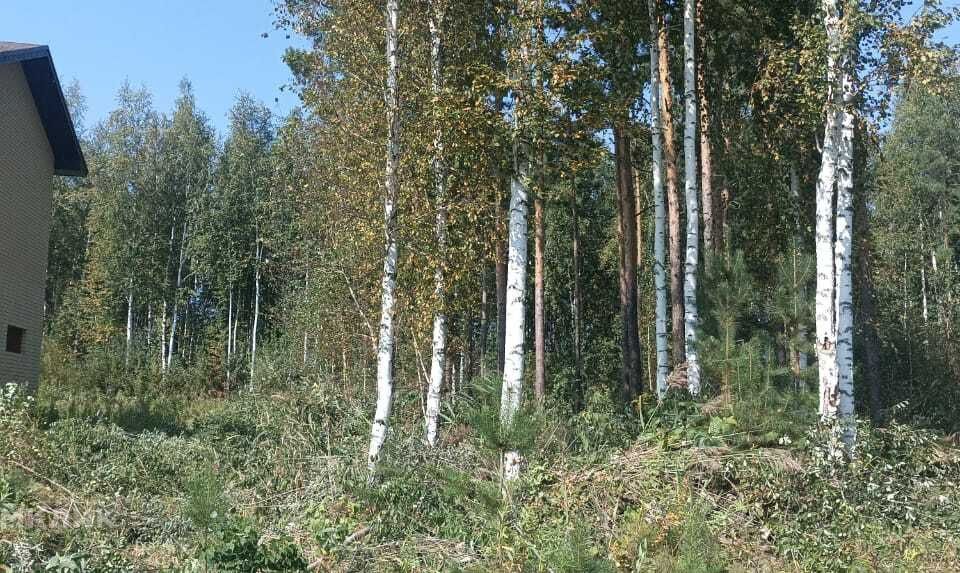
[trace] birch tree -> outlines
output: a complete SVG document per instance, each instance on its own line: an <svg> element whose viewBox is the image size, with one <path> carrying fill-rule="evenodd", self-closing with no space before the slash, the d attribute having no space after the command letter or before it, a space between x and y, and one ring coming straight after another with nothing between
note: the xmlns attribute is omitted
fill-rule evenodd
<svg viewBox="0 0 960 573"><path fill-rule="evenodd" d="M434 296L437 309L434 314L432 338L432 355L430 377L426 405L426 440L431 447L437 444L437 428L440 405L442 378L445 370L446 354L447 320L444 307L445 290L444 277L444 249L446 242L447 209L446 204L446 172L444 152L444 129L436 108L439 104L443 85L443 21L444 11L443 0L433 0L430 4L429 24L431 47L431 88L435 109L434 118L435 126L433 155L431 166L435 194L436 212L435 232L440 259L436 266L434 278L435 282Z"/></svg>
<svg viewBox="0 0 960 573"><path fill-rule="evenodd" d="M376 376L377 398L367 459L370 479L374 476L382 447L385 440L392 403L394 346L395 326L394 321L396 306L395 296L398 254L398 246L396 234L396 203L399 185L399 132L400 128L399 113L400 102L398 88L398 31L399 11L398 0L386 0L386 52L387 68L385 97L387 130L384 207L384 234L385 250L381 286L381 316L378 335Z"/></svg>
<svg viewBox="0 0 960 573"><path fill-rule="evenodd" d="M529 23L536 0L520 0L515 33L518 49L514 86L512 174L510 184L510 190L506 298L505 339L505 356L501 397L500 421L504 427L511 427L519 411L521 399L524 359L526 266L527 262L527 232L529 168L529 151L523 140L527 109L527 93L530 88L528 73L529 52L532 32ZM521 458L518 451L504 452L503 465L503 478L506 483L519 477Z"/></svg>
<svg viewBox="0 0 960 573"><path fill-rule="evenodd" d="M650 102L652 153L652 177L654 208L654 278L656 303L655 310L656 361L656 389L658 398L662 399L666 393L669 368L667 317L666 255L666 215L663 182L662 132L660 108L659 31L660 18L656 0L647 0L651 34L650 49Z"/></svg>
<svg viewBox="0 0 960 573"><path fill-rule="evenodd" d="M816 253L817 275L816 310L817 350L819 364L820 416L825 423L839 423L841 440L849 452L855 440L855 426L853 418L852 335L853 328L852 301L853 136L854 120L852 107L854 94L853 68L855 61L850 35L844 24L849 24L851 14L842 14L838 0L823 0L824 22L827 39L827 81L828 91L821 163L816 192Z"/></svg>
<svg viewBox="0 0 960 573"><path fill-rule="evenodd" d="M697 279L699 255L699 204L697 178L698 174L697 147L697 98L695 44L695 26L696 0L684 0L684 101L685 105L684 126L684 147L685 195L687 212L686 253L684 271L684 321L685 353L687 364L687 380L689 392L696 397L700 394L701 376L697 345L697 331L699 319L697 304Z"/></svg>

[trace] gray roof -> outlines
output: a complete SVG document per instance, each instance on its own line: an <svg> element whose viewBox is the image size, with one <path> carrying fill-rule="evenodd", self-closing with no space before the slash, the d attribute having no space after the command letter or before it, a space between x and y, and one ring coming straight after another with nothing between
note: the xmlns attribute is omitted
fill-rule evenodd
<svg viewBox="0 0 960 573"><path fill-rule="evenodd" d="M56 175L87 176L87 168L76 132L47 46L0 41L0 64L17 63L21 65L54 156L54 171Z"/></svg>

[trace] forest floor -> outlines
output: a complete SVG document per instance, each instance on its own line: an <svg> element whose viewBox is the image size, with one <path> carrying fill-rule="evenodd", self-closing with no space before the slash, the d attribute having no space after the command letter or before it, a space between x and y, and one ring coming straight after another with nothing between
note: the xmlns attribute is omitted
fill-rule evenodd
<svg viewBox="0 0 960 573"><path fill-rule="evenodd" d="M169 390L108 392L47 380L36 400L26 403L8 392L0 402L0 571L457 571L960 571L960 451L936 433L892 422L882 429L862 426L856 461L847 464L832 458L829 438L812 430L815 396L765 387L729 404L669 401L664 405L642 404L625 415L600 392L592 393L584 411L574 416L553 407L523 415L523 431L499 436L494 394L479 384L470 399L462 396L445 413L442 445L431 451L422 446L420 403L415 389L401 390L377 482L367 486L364 461L370 405L359 388L319 377L305 388L214 398ZM524 447L526 463L520 482L504 496L497 478L500 449L507 439Z"/></svg>

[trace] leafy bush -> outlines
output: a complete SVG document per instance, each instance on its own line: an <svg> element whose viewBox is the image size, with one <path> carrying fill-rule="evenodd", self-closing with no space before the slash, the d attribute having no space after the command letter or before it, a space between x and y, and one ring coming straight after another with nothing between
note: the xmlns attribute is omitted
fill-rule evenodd
<svg viewBox="0 0 960 573"><path fill-rule="evenodd" d="M954 488L960 481L960 457L957 452L945 449L930 432L895 424L887 429L861 427L857 455L853 462L845 463L836 458L837 447L829 433L814 432L809 436L806 463L794 471L768 471L744 467L738 472L739 490L758 519L767 525L778 550L787 558L801 560L818 569L844 569L856 565L852 547L866 545L878 556L888 552L887 559L900 559L893 542L915 530L954 531L960 530L960 506Z"/></svg>
<svg viewBox="0 0 960 573"><path fill-rule="evenodd" d="M283 537L270 539L264 539L253 524L243 519L233 519L228 522L210 538L200 552L202 562L214 571L226 573L230 572L243 573L254 571L266 573L274 573L298 571L305 571L308 565L299 547L288 538Z"/></svg>

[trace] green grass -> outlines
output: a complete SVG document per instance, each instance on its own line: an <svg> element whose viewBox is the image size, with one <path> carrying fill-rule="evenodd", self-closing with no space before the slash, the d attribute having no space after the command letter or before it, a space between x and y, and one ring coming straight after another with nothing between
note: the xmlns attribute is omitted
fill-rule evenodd
<svg viewBox="0 0 960 573"><path fill-rule="evenodd" d="M850 465L829 459L828 437L815 432L814 396L759 383L726 404L707 407L676 396L661 405L646 401L639 412L626 412L602 391L591 392L585 411L572 417L558 405L520 416L524 424L504 434L497 426L496 389L483 382L446 413L441 448L425 451L416 393L406 389L400 394L379 480L367 485L364 460L370 402L336 380L319 380L308 388L213 399L182 392L155 392L128 399L127 388L111 392L75 382L47 382L34 404L5 398L0 409L0 433L5 463L0 466L0 562L12 571L295 571L312 564L323 570L606 571L718 572L723 571L958 570L960 455L933 433L894 423L883 430L862 426L858 458ZM528 465L505 503L496 474L503 447L522 447Z"/></svg>

